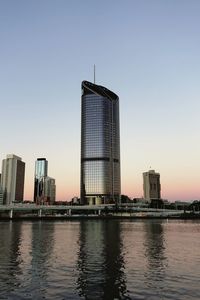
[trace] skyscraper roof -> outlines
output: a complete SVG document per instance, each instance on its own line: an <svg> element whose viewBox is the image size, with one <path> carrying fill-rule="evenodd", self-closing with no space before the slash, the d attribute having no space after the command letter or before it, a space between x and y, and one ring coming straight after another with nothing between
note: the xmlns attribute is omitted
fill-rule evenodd
<svg viewBox="0 0 200 300"><path fill-rule="evenodd" d="M82 84L82 89L84 90L84 94L90 94L94 93L104 97L110 98L108 99L112 100L118 100L119 98L115 93L104 87L99 85L97 85L87 81L83 81Z"/></svg>

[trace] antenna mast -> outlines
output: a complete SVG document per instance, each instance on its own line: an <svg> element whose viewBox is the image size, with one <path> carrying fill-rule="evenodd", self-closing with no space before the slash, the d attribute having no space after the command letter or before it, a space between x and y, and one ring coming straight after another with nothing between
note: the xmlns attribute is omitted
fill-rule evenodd
<svg viewBox="0 0 200 300"><path fill-rule="evenodd" d="M95 83L95 63L94 65L94 85Z"/></svg>

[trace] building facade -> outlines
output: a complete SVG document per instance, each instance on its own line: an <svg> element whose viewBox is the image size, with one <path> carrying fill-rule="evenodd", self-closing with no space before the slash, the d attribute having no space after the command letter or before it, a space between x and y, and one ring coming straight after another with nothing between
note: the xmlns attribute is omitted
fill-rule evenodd
<svg viewBox="0 0 200 300"><path fill-rule="evenodd" d="M0 187L0 205L3 205L3 190L1 184Z"/></svg>
<svg viewBox="0 0 200 300"><path fill-rule="evenodd" d="M39 203L44 196L44 180L47 175L48 171L48 161L45 159L47 158L38 158L36 162L35 163L35 169L34 186L34 201L35 203Z"/></svg>
<svg viewBox="0 0 200 300"><path fill-rule="evenodd" d="M54 204L56 195L56 190L55 179L48 176L48 161L44 158L38 158L36 162L35 163L35 169L34 188L34 202L38 204Z"/></svg>
<svg viewBox="0 0 200 300"><path fill-rule="evenodd" d="M44 178L44 192L45 200L51 205L53 205L55 202L56 194L56 190L55 179L48 176Z"/></svg>
<svg viewBox="0 0 200 300"><path fill-rule="evenodd" d="M25 164L20 157L17 156L13 154L9 154L2 162L1 184L3 192L3 203L7 205L9 205L16 201L17 202L23 202L24 188L25 166Z"/></svg>
<svg viewBox="0 0 200 300"><path fill-rule="evenodd" d="M155 170L149 170L148 172L144 172L143 175L143 183L144 199L149 201L153 199L161 199L161 191L160 178L160 174L155 172Z"/></svg>
<svg viewBox="0 0 200 300"><path fill-rule="evenodd" d="M0 205L3 205L3 189L1 183L1 173L0 175Z"/></svg>
<svg viewBox="0 0 200 300"><path fill-rule="evenodd" d="M84 204L119 203L120 201L121 186L120 171L120 139L119 116L119 99L116 94L104 87L83 80L82 85L81 114L81 203Z"/></svg>

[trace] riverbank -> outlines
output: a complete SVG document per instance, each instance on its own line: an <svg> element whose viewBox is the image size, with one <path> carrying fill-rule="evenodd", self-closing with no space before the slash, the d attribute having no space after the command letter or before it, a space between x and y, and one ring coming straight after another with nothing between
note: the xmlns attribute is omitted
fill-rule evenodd
<svg viewBox="0 0 200 300"><path fill-rule="evenodd" d="M100 215L96 214L92 215L82 215L84 214L76 215L45 215L41 216L35 215L16 215L11 218L10 217L5 215L0 217L0 222L5 220L9 221L14 220L14 221L29 220L33 220L37 221L42 220L53 220L51 221L58 220L64 220L68 221L75 220L103 220L124 219L130 219L128 220L135 219L168 219L187 220L200 219L200 214L190 213L185 213L177 215L170 215L158 213L151 214L139 213L134 213L130 214L124 213L117 213L119 214Z"/></svg>

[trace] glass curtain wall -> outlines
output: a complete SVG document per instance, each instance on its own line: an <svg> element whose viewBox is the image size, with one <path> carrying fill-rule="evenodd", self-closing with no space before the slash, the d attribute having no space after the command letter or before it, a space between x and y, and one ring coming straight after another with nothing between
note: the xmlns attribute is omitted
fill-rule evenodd
<svg viewBox="0 0 200 300"><path fill-rule="evenodd" d="M81 202L84 204L119 203L120 199L120 145L119 122L119 99L117 95L104 87L96 85L86 81L82 81L82 97L81 120Z"/></svg>
<svg viewBox="0 0 200 300"><path fill-rule="evenodd" d="M34 202L40 202L41 197L45 196L44 195L44 180L47 175L48 169L48 161L44 158L38 158L36 162L35 163L35 173L34 190Z"/></svg>

